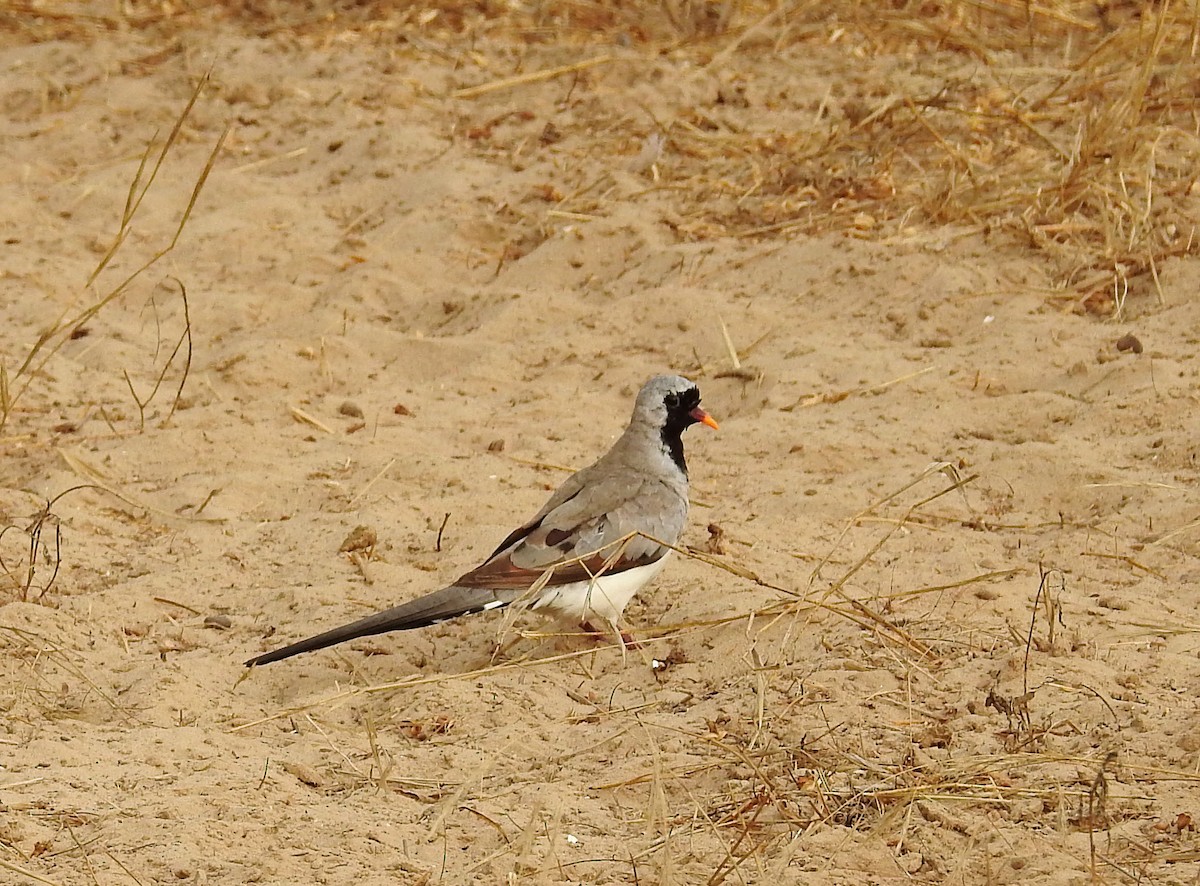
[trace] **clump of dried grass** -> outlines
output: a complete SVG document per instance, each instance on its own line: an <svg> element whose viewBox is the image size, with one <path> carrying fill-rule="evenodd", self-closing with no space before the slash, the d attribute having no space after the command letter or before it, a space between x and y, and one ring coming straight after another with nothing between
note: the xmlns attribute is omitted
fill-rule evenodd
<svg viewBox="0 0 1200 886"><path fill-rule="evenodd" d="M826 720L822 729L812 732L813 708L800 714L799 707L826 703L800 696L780 706L781 692L771 682L797 678L796 668L760 653L756 643L790 631L786 615L818 611L840 615L893 660L931 676L953 664L936 638L914 635L893 618L892 603L998 576L990 573L940 588L900 589L871 596L869 609L845 590L847 583L929 504L960 493L970 481L939 462L849 520L847 532L894 513L889 530L860 557L826 557L823 563L850 562L820 590L788 588L761 578L746 565L691 551L680 551L728 574L781 592L783 599L770 607L707 623L671 626L669 636L678 637L739 619L748 620L746 660L753 666L754 697L741 702L753 712L691 725L654 717L660 698L629 707L581 700L590 710L539 726L551 730L598 722L610 725L601 745L633 732L645 738L630 762L641 765L617 779L588 784L589 790L620 795L624 806L641 804L640 818L629 822L642 836L632 840L627 856L588 860L634 871L652 868L663 881L690 879L698 866L708 871L699 883L739 882L767 871L785 872L812 833L830 829L875 841L912 865L923 865L922 842L959 845L972 856L963 866L991 864L988 848L968 844L981 813L999 823L1032 813L1061 832L1087 834L1091 856L1075 859L1095 871L1128 869L1138 865L1134 848L1093 837L1153 808L1153 789L1141 787L1166 778L1197 781L1195 773L1165 769L1134 755L1121 760L1119 781L1110 754L1067 754L1055 746L1053 736L1077 734L1079 727L1054 709L1052 688L1096 692L1047 678L1015 699L980 692L970 706L996 736L995 751L964 751L963 730L979 731L948 712L927 714L914 694L898 699L900 725L882 729L874 747L864 744L862 724ZM379 730L405 733L406 721L396 722L394 696L422 686L481 679L516 668L526 673L595 654L588 648L564 654L525 659L464 673L423 676L353 688L234 727L236 733L282 717L301 715L328 738L308 712L348 704L365 704L365 737L343 736L357 746L337 753L349 766L338 773L351 784L415 791L435 806L428 835L432 840L454 818L466 812L490 822L503 839L474 869L508 858L515 873L528 874L558 870L552 848L561 824L558 814L529 813L506 829L471 805L488 779L516 780L526 764L514 739L493 747L456 783L410 784L395 776ZM1044 573L1032 599L1030 628L1011 637L1009 650L1053 651L1059 607L1056 573ZM934 492L905 507L903 501L924 483L944 479ZM660 748L664 739L684 743L686 758L674 762ZM548 818L554 823L535 838L535 822ZM563 759L590 753L569 747ZM865 670L885 666L864 659ZM578 778L570 766L559 777Z"/></svg>
<svg viewBox="0 0 1200 886"><path fill-rule="evenodd" d="M1097 315L1119 315L1129 294L1162 295L1157 276L1164 259L1195 253L1196 172L1191 160L1200 145L1196 108L1200 16L1193 5L1073 0L904 0L884 7L847 0L825 3L683 0L464 3L451 0L401 7L386 3L263 3L223 0L203 7L127 3L118 22L111 8L91 3L51 14L27 4L11 5L0 28L15 34L103 31L121 24L171 31L216 21L320 44L345 38L399 44L455 60L463 69L462 101L494 92L498 84L533 84L550 78L528 55L537 46L574 53L576 77L580 45L598 58L614 46L641 53L649 64L702 66L728 85L712 106L696 104L659 123L668 140L671 223L680 239L766 238L845 231L859 237L887 238L918 228L976 231L991 239L1026 244L1044 257L1060 296ZM793 95L739 110L742 87L789 65L801 74L848 59L859 73L852 84L834 83L825 97ZM564 199L555 212L586 218L603 212L606 188L590 188ZM633 144L642 141L644 119L616 121ZM780 125L778 110L794 121L811 111L810 123ZM607 64L586 75L605 78Z"/></svg>
<svg viewBox="0 0 1200 886"><path fill-rule="evenodd" d="M751 117L697 104L662 124L670 138L671 180L679 211L674 226L681 239L766 238L844 230L861 237L890 237L914 226L966 230L1030 245L1045 258L1060 291L1094 314L1119 314L1130 291L1158 294L1158 269L1166 258L1195 253L1194 209L1197 173L1191 160L1200 144L1195 108L1200 16L1185 4L1103 4L1061 0L1040 4L998 2L908 2L883 10L847 1L815 5L754 3L688 4L689 13L668 14L673 3L630 4L615 12L603 3L533 4L514 8L489 34L526 42L623 40L667 57L709 67L732 86L717 102L739 101L739 85L752 84L764 71L762 56L800 66L808 48L827 59L838 51L863 62L858 90L836 87L820 102L813 96L811 125L780 127L770 108L747 107ZM919 87L871 70L872 61L936 57L937 64L911 62L909 70L936 85ZM602 209L601 198L559 206L587 216ZM720 26L691 28L680 19L708 15ZM805 107L799 97L784 100L781 111Z"/></svg>
<svg viewBox="0 0 1200 886"><path fill-rule="evenodd" d="M107 307L123 298L134 283L176 248L224 143L226 132L220 136L195 182L189 199L169 240L112 285L106 285L78 311L65 310L44 327L19 364L11 369L4 360L0 360L0 432L4 431L18 404L51 359L93 319ZM148 143L129 187L116 234L111 244L92 271L83 288L90 291L110 267L125 245L139 210L176 144L183 126L208 81L206 74L198 82L171 130L160 143L156 136ZM183 305L184 325L179 338L149 391L140 394L126 371L124 377L137 407L142 429L145 424L145 409L154 398L182 349L184 354L180 380L167 419L175 413L190 368L192 345L192 334L186 288L176 279Z"/></svg>
<svg viewBox="0 0 1200 886"><path fill-rule="evenodd" d="M10 524L0 528L0 569L9 586L21 601L40 600L50 591L60 571L62 542L61 521L53 511L54 506L60 498L80 487L67 490L49 501L22 526ZM5 538L11 534L17 538L17 557L5 558ZM50 569L50 575L44 575L46 569Z"/></svg>
<svg viewBox="0 0 1200 886"><path fill-rule="evenodd" d="M1157 6L1135 15L1121 3L1110 7L1103 21L1095 4L1059 2L1036 8L1014 3L912 3L884 13L841 2L781 17L768 48L784 54L802 44L840 46L859 59L912 58L940 52L941 66L911 65L938 84L925 93L901 82L864 82L859 96L843 96L839 115L818 103L811 127L781 132L767 116L759 126L736 129L706 108L696 108L675 120L670 132L679 174L695 201L680 233L695 240L721 236L777 237L793 230L814 234L841 228L862 237L890 236L912 226L966 228L1027 243L1046 257L1061 288L1094 313L1119 312L1131 286L1157 292L1157 270L1165 258L1194 253L1195 152L1200 143L1195 112L1197 17L1183 4ZM750 82L756 70L750 50L725 58L731 78ZM947 59L957 53L974 59L973 71L951 74Z"/></svg>

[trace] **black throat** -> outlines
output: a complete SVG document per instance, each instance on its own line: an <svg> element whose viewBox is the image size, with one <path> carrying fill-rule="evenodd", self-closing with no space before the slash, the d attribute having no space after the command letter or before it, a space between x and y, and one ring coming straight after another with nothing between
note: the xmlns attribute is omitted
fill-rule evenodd
<svg viewBox="0 0 1200 886"><path fill-rule="evenodd" d="M690 413L699 405L700 397L698 389L693 388L680 395L674 407L668 407L666 419L661 429L661 439L664 447L674 463L686 477L688 473L682 440L682 434L689 426L697 422Z"/></svg>
<svg viewBox="0 0 1200 886"><path fill-rule="evenodd" d="M686 477L688 472L684 454L682 435L687 426L693 423L689 416L685 416L682 420L678 420L673 416L669 416L661 431L661 438L665 449L674 463Z"/></svg>

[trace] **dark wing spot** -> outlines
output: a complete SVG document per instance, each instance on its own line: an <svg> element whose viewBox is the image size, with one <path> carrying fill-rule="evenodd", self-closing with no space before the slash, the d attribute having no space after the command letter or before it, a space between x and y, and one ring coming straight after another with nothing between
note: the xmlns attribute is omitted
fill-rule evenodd
<svg viewBox="0 0 1200 886"><path fill-rule="evenodd" d="M548 546L556 546L570 538L572 533L570 530L556 529L548 531L545 541Z"/></svg>

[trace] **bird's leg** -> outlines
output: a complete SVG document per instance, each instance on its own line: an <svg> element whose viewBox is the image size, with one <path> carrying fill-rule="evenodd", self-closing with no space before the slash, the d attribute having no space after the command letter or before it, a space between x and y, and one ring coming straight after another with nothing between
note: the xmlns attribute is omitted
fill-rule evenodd
<svg viewBox="0 0 1200 886"><path fill-rule="evenodd" d="M642 646L628 631L620 630L613 624L611 634L617 637L623 648L637 649ZM610 635L610 633L600 630L593 626L590 622L586 620L580 623L581 630L599 640Z"/></svg>

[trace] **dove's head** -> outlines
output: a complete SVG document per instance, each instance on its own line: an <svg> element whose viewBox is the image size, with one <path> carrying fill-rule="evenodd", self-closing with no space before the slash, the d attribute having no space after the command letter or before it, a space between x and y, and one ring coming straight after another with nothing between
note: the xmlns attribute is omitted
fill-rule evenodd
<svg viewBox="0 0 1200 886"><path fill-rule="evenodd" d="M701 394L697 386L688 379L675 375L660 375L652 378L643 385L637 397L631 424L643 424L658 429L665 440L678 440L683 431L692 424L701 423L714 429L718 429L718 424L700 405Z"/></svg>

